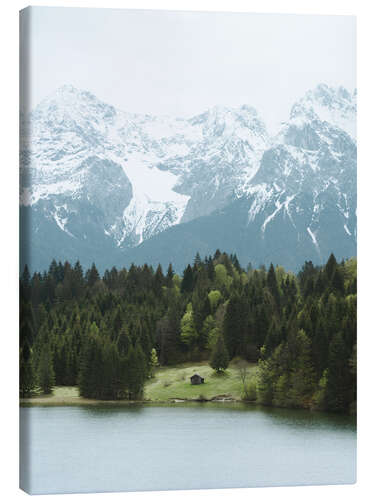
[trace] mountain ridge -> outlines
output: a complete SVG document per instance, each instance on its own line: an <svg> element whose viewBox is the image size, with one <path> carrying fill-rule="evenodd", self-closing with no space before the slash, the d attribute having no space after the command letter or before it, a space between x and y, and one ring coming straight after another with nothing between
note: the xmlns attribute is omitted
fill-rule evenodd
<svg viewBox="0 0 375 500"><path fill-rule="evenodd" d="M213 224L220 224L220 214L231 213L236 231L227 245L245 258L247 253L234 248L251 235L258 243L248 253L248 261L259 261L261 251L285 261L293 261L293 249L299 256L294 267L300 265L303 251L317 262L325 258L328 248L340 246L353 254L356 250L356 92L351 93L342 87L334 89L322 84L308 92L292 106L290 117L272 138L256 109L249 105L232 108L217 106L190 118L161 117L123 112L99 100L92 93L65 86L43 101L23 121L21 132L21 218L28 223L28 237L24 238L21 265L27 262L31 268L40 269L48 267L47 256L54 248L63 260L76 256L89 264L94 260L110 267L144 252L143 248L149 248L148 261L152 260L152 240L157 246L164 236L171 244L170 256L179 242L170 241L171 234L178 234L190 246L188 238L178 227L199 232L201 217L211 217ZM287 250L281 252L274 234L282 232L289 237L291 258L287 259ZM203 241L207 235L194 233L193 241ZM203 245L212 251L213 240ZM332 230L332 225L340 227L340 235ZM337 242L330 241L329 234L336 234ZM176 254L178 268L183 263ZM232 206L238 207L238 214L232 212ZM99 255L105 248L106 256Z"/></svg>

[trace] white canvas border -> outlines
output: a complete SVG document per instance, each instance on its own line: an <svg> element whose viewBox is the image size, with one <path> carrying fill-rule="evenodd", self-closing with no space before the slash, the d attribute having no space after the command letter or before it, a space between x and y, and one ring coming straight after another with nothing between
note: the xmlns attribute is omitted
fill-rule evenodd
<svg viewBox="0 0 375 500"><path fill-rule="evenodd" d="M91 495L74 495L75 498L90 499L110 498L145 499L193 498L197 500L227 498L244 499L251 495L258 499L283 498L327 498L337 494L342 498L369 498L374 491L372 458L374 437L373 424L374 409L372 360L375 353L372 311L373 307L374 251L374 161L374 63L372 49L375 45L374 34L374 7L367 1L304 0L304 2L287 0L279 1L202 0L178 1L167 0L77 1L33 1L32 5L78 7L99 7L251 12L273 13L357 15L358 40L358 99L359 119L358 126L359 148L358 163L359 185L358 197L359 235L359 402L359 454L358 483L353 486L338 486L254 489L248 490L205 490L180 492L127 493ZM18 10L29 4L20 1L8 2L0 7L2 59L1 96L1 136L2 140L1 171L1 260L2 264L1 299L1 333L3 337L1 352L2 412L1 468L2 472L1 493L5 499L17 498L24 495L18 488L18 399L16 379L18 375L17 293L18 257L18 24Z"/></svg>

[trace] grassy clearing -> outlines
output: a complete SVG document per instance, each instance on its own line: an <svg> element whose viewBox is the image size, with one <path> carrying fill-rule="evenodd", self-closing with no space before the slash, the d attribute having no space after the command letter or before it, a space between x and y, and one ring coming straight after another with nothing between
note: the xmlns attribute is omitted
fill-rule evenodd
<svg viewBox="0 0 375 500"><path fill-rule="evenodd" d="M235 399L240 399L242 390L242 384L235 363L231 363L229 367L224 374L218 374L205 362L192 364L187 363L173 367L163 367L156 371L155 377L147 382L145 388L145 399L155 401L166 401L170 399L197 399L201 396L208 399L221 395L229 396ZM196 385L191 385L190 378L195 372L205 378L204 384ZM256 368L256 364L248 364L248 380L255 372Z"/></svg>
<svg viewBox="0 0 375 500"><path fill-rule="evenodd" d="M191 400L203 398L210 399L219 396L236 399L241 399L242 384L235 361L231 363L225 373L219 375L205 362L200 363L187 363L171 367L162 367L157 370L154 378L147 381L144 393L144 400L158 402L176 399ZM50 395L36 394L29 398L21 399L21 403L25 404L46 405L73 405L111 403L80 397L78 387L55 386ZM204 384L196 385L191 385L190 378L195 372L205 378ZM248 373L247 382L255 373L257 364L248 364ZM128 401L117 401L116 404L129 403Z"/></svg>
<svg viewBox="0 0 375 500"><path fill-rule="evenodd" d="M21 402L24 402L36 404L54 404L58 405L71 404L79 404L83 398L80 398L79 393L78 387L74 386L55 386L50 394L46 395L40 392L34 394L32 397L28 398L21 399Z"/></svg>

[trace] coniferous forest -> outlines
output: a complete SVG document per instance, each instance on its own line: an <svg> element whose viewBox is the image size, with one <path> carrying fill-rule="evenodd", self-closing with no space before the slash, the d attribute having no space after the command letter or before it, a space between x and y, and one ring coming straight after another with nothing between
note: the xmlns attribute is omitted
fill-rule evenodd
<svg viewBox="0 0 375 500"><path fill-rule="evenodd" d="M356 389L356 259L338 262L332 254L324 266L316 266L307 261L297 275L286 271L281 267L242 268L236 256L218 252L203 259L197 254L192 264L187 266L181 276L175 273L171 263L165 273L159 265L156 270L146 264L119 270L113 267L100 276L94 264L85 272L79 263L52 262L47 272L30 274L26 266L20 279L20 394L24 397L38 390L48 394L54 385L67 386L78 385L81 396L103 400L142 399L144 383L152 375L156 365L174 365L183 362L209 360L212 367L219 372L225 370L230 360L241 358L259 365L251 399L261 404L295 408L307 408L346 413L355 411Z"/></svg>

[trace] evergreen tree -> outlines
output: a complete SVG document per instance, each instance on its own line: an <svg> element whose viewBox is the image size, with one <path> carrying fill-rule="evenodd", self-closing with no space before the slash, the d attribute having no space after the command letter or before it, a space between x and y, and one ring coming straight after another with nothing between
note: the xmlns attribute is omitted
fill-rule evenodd
<svg viewBox="0 0 375 500"><path fill-rule="evenodd" d="M159 264L156 271L154 278L154 288L156 293L160 293L163 285L164 285L164 277L161 265Z"/></svg>
<svg viewBox="0 0 375 500"><path fill-rule="evenodd" d="M87 271L86 275L86 279L87 285L89 289L92 289L95 284L100 280L100 277L97 269L94 263L93 263L90 269L90 270Z"/></svg>
<svg viewBox="0 0 375 500"><path fill-rule="evenodd" d="M210 365L217 373L225 371L229 364L229 355L225 345L224 339L222 335L219 335L216 344L212 353L210 361Z"/></svg>
<svg viewBox="0 0 375 500"><path fill-rule="evenodd" d="M193 271L190 265L190 263L185 269L183 273L183 277L181 285L181 292L184 293L191 293L193 289L194 285L194 278Z"/></svg>
<svg viewBox="0 0 375 500"><path fill-rule="evenodd" d="M170 263L167 270L166 279L166 286L169 288L173 287L173 281L174 273L173 268L171 263Z"/></svg>
<svg viewBox="0 0 375 500"><path fill-rule="evenodd" d="M196 267L196 268L201 266L202 262L199 252L197 252L194 259L194 267Z"/></svg>
<svg viewBox="0 0 375 500"><path fill-rule="evenodd" d="M325 273L327 277L328 281L331 281L334 275L337 268L337 262L335 257L332 252L326 264L325 269Z"/></svg>
<svg viewBox="0 0 375 500"><path fill-rule="evenodd" d="M26 342L21 350L20 348L19 367L19 371L20 393L21 397L27 396L35 389L36 383L33 362L30 349Z"/></svg>
<svg viewBox="0 0 375 500"><path fill-rule="evenodd" d="M275 301L277 308L281 307L280 306L280 292L276 277L276 275L273 264L271 262L267 276L267 286Z"/></svg>
<svg viewBox="0 0 375 500"><path fill-rule="evenodd" d="M223 331L226 345L230 358L233 358L234 356L243 352L244 340L244 336L247 326L247 316L248 308L244 296L236 294L231 297L227 306L224 320Z"/></svg>
<svg viewBox="0 0 375 500"><path fill-rule="evenodd" d="M342 336L342 332L337 332L332 339L329 350L327 381L325 396L325 405L328 410L338 412L348 411L351 398L351 393L350 374L349 369L350 365L349 360L349 356Z"/></svg>
<svg viewBox="0 0 375 500"><path fill-rule="evenodd" d="M311 351L311 342L304 330L300 330L296 335L297 349L298 354L292 365L291 376L291 384L289 396L292 406L299 407L309 407L310 405L316 384L316 374L313 365Z"/></svg>
<svg viewBox="0 0 375 500"><path fill-rule="evenodd" d="M49 394L52 390L53 384L54 386L55 376L53 368L52 354L51 353L50 347L47 343L43 348L40 354L37 375L38 373L38 384L44 394Z"/></svg>
<svg viewBox="0 0 375 500"><path fill-rule="evenodd" d="M128 371L128 383L129 399L134 400L142 398L144 384L146 380L147 376L147 363L146 358L139 343L137 343L135 347L136 348L130 347L127 359Z"/></svg>
<svg viewBox="0 0 375 500"><path fill-rule="evenodd" d="M120 334L117 340L117 347L118 351L121 356L127 356L131 342L127 329L123 329Z"/></svg>

